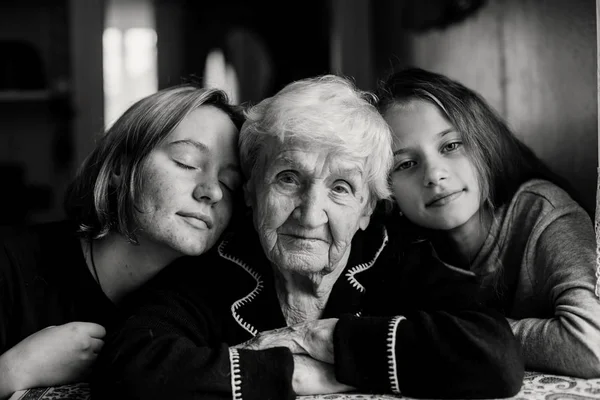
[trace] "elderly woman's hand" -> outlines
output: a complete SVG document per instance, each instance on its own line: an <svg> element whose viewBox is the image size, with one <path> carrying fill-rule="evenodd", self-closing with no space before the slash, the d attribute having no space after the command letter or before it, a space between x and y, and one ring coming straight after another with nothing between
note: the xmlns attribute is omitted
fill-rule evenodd
<svg viewBox="0 0 600 400"><path fill-rule="evenodd" d="M316 360L308 356L302 355L294 355L294 370L292 382L293 388L297 395L310 395L336 393L351 391L355 388L338 382L335 377L335 371L333 365Z"/></svg>
<svg viewBox="0 0 600 400"><path fill-rule="evenodd" d="M332 364L334 363L333 334L338 318L327 319L315 320L274 330L261 332L253 338L245 342L232 347L241 349L260 350L276 347L288 347L293 354L304 354L309 355L316 360Z"/></svg>

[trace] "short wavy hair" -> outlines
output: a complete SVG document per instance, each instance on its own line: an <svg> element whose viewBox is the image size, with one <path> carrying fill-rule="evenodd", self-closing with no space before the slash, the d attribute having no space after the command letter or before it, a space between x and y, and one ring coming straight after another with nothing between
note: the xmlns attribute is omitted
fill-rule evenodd
<svg viewBox="0 0 600 400"><path fill-rule="evenodd" d="M239 145L241 167L246 179L250 181L255 171L267 138L277 138L282 144L291 139L311 144L351 158L364 160L366 180L372 200L376 201L388 198L390 194L388 176L393 160L391 144L391 130L375 106L377 99L373 93L359 90L350 78L334 75L323 75L304 79L290 83L273 96L245 110L245 121L240 132Z"/></svg>
<svg viewBox="0 0 600 400"><path fill-rule="evenodd" d="M123 235L132 243L137 243L136 231L137 227L136 210L137 197L144 185L145 169L145 161L150 153L168 137L185 117L200 106L211 105L224 111L239 129L243 121L242 111L236 106L231 105L225 92L215 89L205 89L193 83L185 83L161 90L138 101L123 113L110 128L98 139L95 147L81 165L74 179L68 187L65 199L65 210L68 218L78 225L80 236L89 239L97 239L105 236L110 232L117 232ZM117 183L113 178L114 174L121 176Z"/></svg>

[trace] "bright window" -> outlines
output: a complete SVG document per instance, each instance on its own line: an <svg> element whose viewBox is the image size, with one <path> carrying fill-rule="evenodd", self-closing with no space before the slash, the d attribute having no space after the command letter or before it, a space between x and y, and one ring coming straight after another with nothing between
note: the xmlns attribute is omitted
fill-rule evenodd
<svg viewBox="0 0 600 400"><path fill-rule="evenodd" d="M157 36L155 28L154 9L152 0L108 0L107 4L105 30L103 36L103 69L105 105L105 128L110 127L115 120L131 105L138 100L157 91L158 87L157 62Z"/></svg>

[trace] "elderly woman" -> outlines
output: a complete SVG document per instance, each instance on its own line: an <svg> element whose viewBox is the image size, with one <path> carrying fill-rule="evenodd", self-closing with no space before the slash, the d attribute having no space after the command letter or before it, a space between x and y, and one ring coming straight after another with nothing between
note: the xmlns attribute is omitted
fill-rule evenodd
<svg viewBox="0 0 600 400"><path fill-rule="evenodd" d="M416 397L504 397L514 395L520 387L523 371L518 345L502 316L484 312L470 296L472 282L464 274L440 284L430 300L415 291L414 297L425 300L422 310L401 292L390 282L398 265L397 253L387 246L388 236L382 224L370 221L376 202L388 196L387 177L392 158L390 129L372 104L372 96L357 89L350 81L333 75L296 81L247 111L247 119L240 133L240 158L246 181L243 193L252 218L238 220L235 231L217 245L217 250L196 258L184 258L157 276L139 296L131 297L122 322L109 333L92 386L93 398L188 399L292 399L300 395L356 390L395 393ZM409 263L428 264L433 258L425 250L402 259Z"/></svg>

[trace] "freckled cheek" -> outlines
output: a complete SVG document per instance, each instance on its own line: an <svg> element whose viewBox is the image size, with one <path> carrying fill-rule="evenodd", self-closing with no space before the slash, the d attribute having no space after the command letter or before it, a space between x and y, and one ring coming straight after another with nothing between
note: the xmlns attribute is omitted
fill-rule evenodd
<svg viewBox="0 0 600 400"><path fill-rule="evenodd" d="M154 212L157 216L162 215L168 218L174 218L175 212L180 211L184 207L186 203L183 199L183 194L181 188L175 183L168 183L163 181L163 182L157 184L144 193L143 200L144 208L149 211Z"/></svg>

